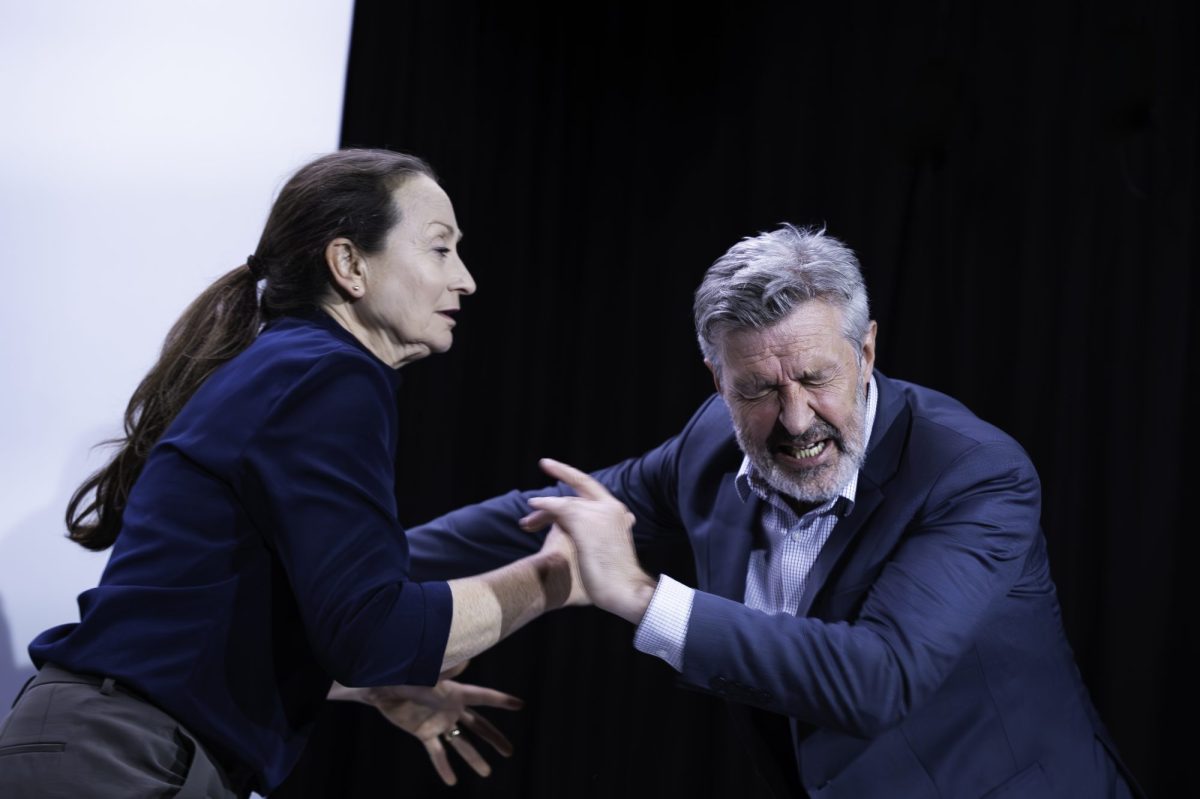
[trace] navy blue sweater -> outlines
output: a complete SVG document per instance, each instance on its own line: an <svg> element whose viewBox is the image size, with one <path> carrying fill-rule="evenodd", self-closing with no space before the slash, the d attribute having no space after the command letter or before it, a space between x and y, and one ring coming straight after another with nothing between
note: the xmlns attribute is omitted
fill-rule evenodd
<svg viewBox="0 0 1200 799"><path fill-rule="evenodd" d="M276 788L296 762L332 678L350 686L436 682L448 636L453 603L446 582L410 582L408 545L398 520L394 492L398 375L323 312L307 318L285 317L268 326L248 349L216 371L190 400L153 449L128 501L121 531L99 585L79 596L81 621L44 631L29 647L35 665L51 662L75 671L114 677L165 710L201 739L231 771L261 793Z"/></svg>

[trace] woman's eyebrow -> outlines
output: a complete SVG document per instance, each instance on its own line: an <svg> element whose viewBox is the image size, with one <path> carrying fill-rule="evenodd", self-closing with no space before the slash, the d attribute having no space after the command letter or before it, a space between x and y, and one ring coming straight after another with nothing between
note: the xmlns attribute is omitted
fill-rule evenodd
<svg viewBox="0 0 1200 799"><path fill-rule="evenodd" d="M449 233L456 236L456 242L461 242L464 236L464 232L460 229L456 231L455 228L448 224L440 221L433 221L428 224L428 226L439 226L446 229Z"/></svg>

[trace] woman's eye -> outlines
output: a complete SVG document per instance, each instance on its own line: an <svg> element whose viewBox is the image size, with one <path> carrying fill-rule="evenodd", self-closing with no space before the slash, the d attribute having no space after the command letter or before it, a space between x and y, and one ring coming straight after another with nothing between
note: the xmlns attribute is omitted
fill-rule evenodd
<svg viewBox="0 0 1200 799"><path fill-rule="evenodd" d="M435 247L433 251L442 257L446 256L452 251L447 247Z"/></svg>

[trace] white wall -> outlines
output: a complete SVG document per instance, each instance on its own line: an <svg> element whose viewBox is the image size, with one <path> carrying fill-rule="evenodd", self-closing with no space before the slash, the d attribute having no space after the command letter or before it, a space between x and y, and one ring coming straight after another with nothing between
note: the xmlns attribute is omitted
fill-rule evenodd
<svg viewBox="0 0 1200 799"><path fill-rule="evenodd" d="M31 668L25 646L42 629L77 619L76 595L96 582L107 555L89 553L64 538L64 507L74 488L106 458L92 446L118 433L125 404L178 314L208 283L252 253L273 194L291 171L314 155L337 147L353 0L5 0L0 5L0 265L5 306L0 312L0 648L0 717Z"/></svg>

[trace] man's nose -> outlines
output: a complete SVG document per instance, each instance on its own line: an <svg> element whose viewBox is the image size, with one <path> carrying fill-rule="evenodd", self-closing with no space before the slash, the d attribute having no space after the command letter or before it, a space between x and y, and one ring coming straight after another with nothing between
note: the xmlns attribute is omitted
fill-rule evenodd
<svg viewBox="0 0 1200 799"><path fill-rule="evenodd" d="M815 415L809 403L810 398L808 392L802 387L793 384L782 389L780 393L780 407L779 422L790 435L799 436L809 429L814 421Z"/></svg>

